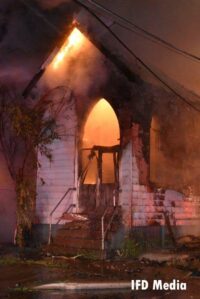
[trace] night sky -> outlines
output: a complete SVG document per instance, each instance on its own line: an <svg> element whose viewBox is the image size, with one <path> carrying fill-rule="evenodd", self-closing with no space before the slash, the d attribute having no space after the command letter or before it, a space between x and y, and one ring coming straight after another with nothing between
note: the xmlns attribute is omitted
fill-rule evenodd
<svg viewBox="0 0 200 299"><path fill-rule="evenodd" d="M0 65L1 69L0 74L0 79L21 80L31 78L39 59L47 51L48 45L48 40L53 38L53 33L51 28L40 18L31 11L24 7L19 0L1 0L0 5ZM99 0L99 2L138 25L151 32L172 43L178 47L196 55L200 55L200 39L199 35L200 29L199 15L200 9L200 0L167 0L163 1L159 0L136 0L132 1L124 0ZM153 43L144 38L135 35L120 27L115 25L114 29L122 33L125 42L130 40L131 35L131 47L135 52L139 56L154 69L184 86L188 89L200 94L200 62L193 61L183 56L170 51L164 47ZM47 16L52 24L56 22L62 12L62 2L71 2L70 0L34 0L30 1L37 10Z"/></svg>

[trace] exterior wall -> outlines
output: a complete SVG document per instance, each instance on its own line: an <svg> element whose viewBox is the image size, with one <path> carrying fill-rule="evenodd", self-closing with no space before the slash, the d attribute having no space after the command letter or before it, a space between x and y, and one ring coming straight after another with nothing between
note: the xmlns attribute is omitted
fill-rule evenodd
<svg viewBox="0 0 200 299"><path fill-rule="evenodd" d="M141 155L137 155L142 152L141 147L142 145L137 129L139 133L139 127L134 124L132 128L132 139L124 150L121 161L120 170L120 186L122 191L120 194L120 203L123 209L123 225L128 228L135 227L153 225L165 225L165 222L163 212L168 212L171 224L178 227L183 226L194 226L198 224L200 220L200 198L191 195L188 199L184 195L178 192L171 190L161 190L163 189L152 190L147 184L143 186L140 182L140 171L145 172L145 165Z"/></svg>
<svg viewBox="0 0 200 299"><path fill-rule="evenodd" d="M37 180L37 190L36 213L39 223L47 224L50 220L50 214L58 202L69 188L75 187L76 181L75 177L76 165L75 161L76 159L76 131L77 123L75 107L75 102L68 107L67 100L66 103L59 115L58 126L59 135L61 135L61 139L54 142L51 146L53 158L51 163L47 158L39 156L39 161L42 167L38 169ZM52 223L56 223L69 206L70 204L75 202L76 191L73 191L68 194L53 215L52 219ZM45 181L45 185L41 183L41 177Z"/></svg>
<svg viewBox="0 0 200 299"><path fill-rule="evenodd" d="M132 201L131 203L132 195L132 170L133 172L132 165L132 158L133 160L132 153L132 145L130 141L129 143L123 151L121 160L120 165L120 171L119 175L120 179L120 189L121 191L119 195L119 203L122 207L123 219L123 223L126 228L131 228L131 219Z"/></svg>
<svg viewBox="0 0 200 299"><path fill-rule="evenodd" d="M174 189L188 195L191 189L195 195L200 195L199 175L200 165L198 150L200 144L199 125L198 114L193 113L191 109L181 104L175 97L167 95L160 91L158 94L162 100L162 105L158 101L154 110L151 124L150 145L150 181L158 187ZM174 100L174 105L170 105L170 101Z"/></svg>
<svg viewBox="0 0 200 299"><path fill-rule="evenodd" d="M150 120L153 115L158 118L160 125L159 131L155 132L151 139L155 143L156 139L160 139L160 144L157 144L155 150L151 152L151 182L158 187L168 188L178 190L185 194L188 187L192 187L195 193L200 195L199 174L200 176L200 163L198 150L193 150L199 148L200 144L199 126L198 113L193 113L193 109L183 104L178 100L177 96L165 90L149 77L149 75L141 69L130 54L113 38L110 35L97 21L88 14L82 11L77 15L81 25L84 29L102 49L106 49L105 53L112 59L122 72L129 74L130 79L130 72L125 71L120 68L121 62L124 64L136 79L136 74L146 82L138 82L131 85L132 92L130 96L132 103L132 120L141 123L145 131L143 135L144 139L148 139ZM144 49L144 55L148 54L148 61L154 62L149 57L151 52L156 58L155 51L148 51L144 44L145 40L141 39L138 45L135 44L129 31L119 26L114 26L113 30L130 48L134 47L134 52L139 45L139 54ZM102 4L120 15L132 20L133 16L133 1L127 0L122 7L119 0L113 1L101 0ZM197 100L194 95L189 94L183 87L176 85L181 93L190 96L194 101ZM135 14L136 20L139 15ZM170 84L174 85L173 79ZM177 75L170 78L177 78ZM156 21L154 18L150 21ZM157 58L154 63L158 62ZM109 17L107 21L109 25ZM146 148L147 152L150 149Z"/></svg>
<svg viewBox="0 0 200 299"><path fill-rule="evenodd" d="M14 233L16 225L16 200L15 189L14 185L7 168L5 160L1 152L0 153L0 243L9 243L14 241Z"/></svg>
<svg viewBox="0 0 200 299"><path fill-rule="evenodd" d="M152 190L148 184L148 167L143 157L142 148L142 143L140 137L140 129L139 125L133 124L130 141L123 150L120 166L120 202L123 212L123 223L125 228L153 225L164 225L165 223L163 214L164 210L168 212L172 225L192 225L191 218L195 221L198 217L199 213L198 201L197 198L186 198L180 193L170 190ZM75 103L68 109L66 105L63 109L59 118L59 131L62 136L61 140L56 141L52 146L53 161L49 162L45 157L38 157L42 167L38 170L37 187L37 199L36 210L39 223L45 224L49 223L49 217L51 212L68 188L76 186L76 136L77 120L75 108ZM72 202L76 204L76 192L72 193L63 202L58 208L53 216L53 223L56 223L59 218ZM40 177L45 181L44 185L41 184Z"/></svg>
<svg viewBox="0 0 200 299"><path fill-rule="evenodd" d="M146 186L139 184L139 173L135 154L134 154L132 146L132 141L131 140L123 152L120 168L120 185L121 189L120 198L120 204L122 205L123 213L123 223L125 227L130 228L133 226L141 226L148 225L148 220L154 215L155 211L153 197L153 193L149 192Z"/></svg>
<svg viewBox="0 0 200 299"><path fill-rule="evenodd" d="M192 195L188 197L184 197L181 193L173 191L174 190L167 190L165 193L165 205L164 205L166 210L169 211L169 215L171 219L171 223L172 223L176 226L191 226L198 225L199 227L200 215L200 197L196 197Z"/></svg>
<svg viewBox="0 0 200 299"><path fill-rule="evenodd" d="M143 226L148 225L149 220L153 217L155 213L154 200L154 194L149 189L146 185L141 185L141 171L142 173L142 181L147 181L147 169L142 153L142 144L139 138L139 125L133 124L131 135L132 137L129 143L124 150L122 156L120 168L120 186L122 191L120 194L120 204L122 205L123 213L123 223L125 227L130 228L133 226Z"/></svg>

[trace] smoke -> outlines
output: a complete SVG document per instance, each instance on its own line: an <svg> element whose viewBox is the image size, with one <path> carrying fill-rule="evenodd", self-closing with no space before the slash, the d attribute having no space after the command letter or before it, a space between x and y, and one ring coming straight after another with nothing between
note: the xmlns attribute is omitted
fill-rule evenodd
<svg viewBox="0 0 200 299"><path fill-rule="evenodd" d="M8 65L17 64L19 68L24 68L31 67L32 73L38 67L53 40L55 41L55 34L45 21L45 17L53 25L57 26L61 19L67 23L69 14L73 15L71 9L73 5L73 0L0 0L0 70L5 69ZM107 6L115 12L133 21L140 26L185 50L198 55L199 51L199 13L200 4L199 0L161 1L155 0L143 1L145 0L125 1L122 6L120 0L113 1L101 0L102 4ZM174 78L189 89L200 93L199 83L200 73L198 64L172 52L156 44L150 43L148 40L134 36L128 31L118 27L118 32L123 38L124 42L130 43L130 38L132 41L133 49L142 59L153 67L159 69L170 77ZM34 12L35 10L44 15L43 19ZM29 9L24 3L34 8L34 10ZM65 6L70 8L64 9Z"/></svg>
<svg viewBox="0 0 200 299"><path fill-rule="evenodd" d="M0 73L0 79L1 85L8 85L16 88L20 88L24 89L25 85L24 87L25 81L24 83L25 77L27 80L31 80L32 76L32 74L29 69L24 68L20 68L17 66L10 66L12 67L7 67L1 70Z"/></svg>
<svg viewBox="0 0 200 299"><path fill-rule="evenodd" d="M92 91L98 90L105 83L107 79L107 75L106 62L105 57L101 53L88 39L84 37L83 42L78 48L72 48L67 55L55 70L53 67L54 59L51 65L47 69L43 81L49 88L53 88L60 85L64 85L68 86L72 89L76 96L80 96L85 97Z"/></svg>
<svg viewBox="0 0 200 299"><path fill-rule="evenodd" d="M69 0L36 0L37 4L41 6L44 9L51 9L56 7L64 3L69 3L73 1Z"/></svg>
<svg viewBox="0 0 200 299"><path fill-rule="evenodd" d="M44 4L47 1L35 1L5 0L1 0L0 3L0 80L7 81L8 83L16 78L16 81L24 81L25 86L31 78L36 73L43 62L48 52L54 45L63 27L71 23L73 16L73 7L69 4L64 10L60 8L58 0L53 2L59 6L58 7L51 5L52 10L45 10L45 7L51 8L47 4L44 8Z"/></svg>

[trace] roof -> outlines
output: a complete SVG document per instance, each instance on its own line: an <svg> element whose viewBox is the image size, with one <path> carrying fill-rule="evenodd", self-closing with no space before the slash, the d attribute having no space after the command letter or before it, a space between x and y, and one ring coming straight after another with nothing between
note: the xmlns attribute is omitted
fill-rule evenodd
<svg viewBox="0 0 200 299"><path fill-rule="evenodd" d="M8 33L0 47L1 57L0 61L1 69L1 76L5 77L11 73L15 80L23 80L25 87L34 76L40 77L40 68L49 55L55 47L62 44L68 33L71 29L71 24L75 18L79 24L80 28L105 55L116 64L118 68L126 75L128 79L133 81L138 80L139 75L145 81L156 83L134 58L133 55L112 36L107 29L101 22L105 23L108 28L110 27L132 50L133 42L132 38L127 39L127 35L123 36L123 31L118 28L114 22L112 17L99 10L93 10L97 16L97 19L91 13L77 5L72 1L68 1L52 9L42 9L31 1L22 1L23 3L14 4L9 6L9 16L11 21L7 29ZM191 96L192 101L198 101L199 99L193 92L192 96L185 88L181 88L181 92L186 93L188 98ZM165 74L164 79L171 81ZM162 75L162 71L159 71L159 75ZM17 28L16 22L20 23ZM175 85L178 86L177 82L174 81Z"/></svg>

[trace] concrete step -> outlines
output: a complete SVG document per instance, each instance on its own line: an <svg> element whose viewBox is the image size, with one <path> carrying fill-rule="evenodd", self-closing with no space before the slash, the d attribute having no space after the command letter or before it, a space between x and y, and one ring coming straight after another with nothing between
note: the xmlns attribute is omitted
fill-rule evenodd
<svg viewBox="0 0 200 299"><path fill-rule="evenodd" d="M90 223L89 219L88 221L79 221L67 222L62 226L66 228L72 229L75 228L73 229L78 229L82 227L89 227Z"/></svg>
<svg viewBox="0 0 200 299"><path fill-rule="evenodd" d="M93 220L85 222L71 222L64 224L62 228L60 228L60 230L67 231L67 230L71 232L84 230L93 231L101 231L101 221ZM117 219L114 219L112 224L111 227L117 227L119 222L119 219L115 218ZM109 225L110 218L108 218L104 220L104 227L107 227L108 223Z"/></svg>
<svg viewBox="0 0 200 299"><path fill-rule="evenodd" d="M65 237L72 237L70 236L81 238L87 238L92 237L101 236L101 225L99 224L93 224L91 223L90 225L80 226L79 225L75 226L65 225L57 231L57 236L63 235L61 236ZM116 232L119 227L119 225L118 221L114 221L109 229L110 232ZM105 228L107 227L108 223L105 223Z"/></svg>
<svg viewBox="0 0 200 299"><path fill-rule="evenodd" d="M77 221L68 222L61 228L57 232L57 233L52 242L52 246L56 246L65 249L68 253L72 251L74 255L77 252L86 250L88 251L93 250L101 252L101 245L102 241L101 240L102 236L101 227L101 223L102 211L94 211L88 214L88 219L90 220L85 221L75 220ZM112 224L107 233L105 242L111 240L113 235L119 228L121 224L121 210L120 207L118 212ZM106 216L104 220L104 226L106 230L108 224L113 214L114 207L109 207Z"/></svg>
<svg viewBox="0 0 200 299"><path fill-rule="evenodd" d="M86 221L88 220L88 216L87 214L73 213L63 213L63 214L60 218L60 220L64 220L76 222L74 221Z"/></svg>

